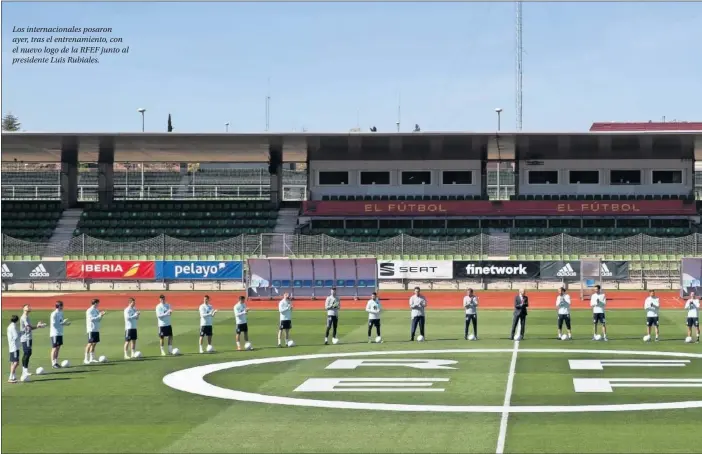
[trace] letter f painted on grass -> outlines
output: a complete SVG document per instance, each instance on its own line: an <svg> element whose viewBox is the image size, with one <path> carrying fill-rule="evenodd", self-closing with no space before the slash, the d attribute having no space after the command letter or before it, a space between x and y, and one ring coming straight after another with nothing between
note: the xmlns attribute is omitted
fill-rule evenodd
<svg viewBox="0 0 702 454"><path fill-rule="evenodd" d="M454 370L457 368L448 366L458 363L457 361L451 360L419 359L339 359L326 367L326 369L341 370L354 370L361 366L386 367L405 367L423 370Z"/></svg>

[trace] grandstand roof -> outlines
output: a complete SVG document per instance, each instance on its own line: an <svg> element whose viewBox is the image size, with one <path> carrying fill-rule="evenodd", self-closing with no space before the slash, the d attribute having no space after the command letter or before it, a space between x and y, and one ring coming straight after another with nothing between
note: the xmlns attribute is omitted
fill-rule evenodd
<svg viewBox="0 0 702 454"><path fill-rule="evenodd" d="M203 134L179 133L52 133L2 132L2 161L47 162L60 162L62 149L78 148L80 162L96 162L101 144L114 150L114 161L120 162L267 162L270 144L282 146L284 162L305 162L309 150L316 159L343 159L349 157L359 145L375 159L425 159L429 157L443 159L456 155L463 159L476 159L488 156L492 159L547 159L575 157L581 153L589 158L666 157L692 158L692 149L702 154L702 127L699 132L684 131L637 132L533 133L496 132L486 133L447 132L397 133L339 133L233 134L225 133ZM520 150L518 158L514 150Z"/></svg>
<svg viewBox="0 0 702 454"><path fill-rule="evenodd" d="M702 122L650 122L597 122L593 123L590 129L591 132L679 132L702 132Z"/></svg>

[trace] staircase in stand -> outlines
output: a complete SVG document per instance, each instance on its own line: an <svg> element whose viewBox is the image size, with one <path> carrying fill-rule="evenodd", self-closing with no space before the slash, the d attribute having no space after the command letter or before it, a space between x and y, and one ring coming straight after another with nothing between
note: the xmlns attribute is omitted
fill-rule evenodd
<svg viewBox="0 0 702 454"><path fill-rule="evenodd" d="M47 256L63 257L61 256L66 255L68 243L73 237L73 233L77 226L82 214L83 210L79 208L70 209L64 210L56 228L55 229L49 241L47 252Z"/></svg>
<svg viewBox="0 0 702 454"><path fill-rule="evenodd" d="M286 236L289 242L293 237L298 223L299 208L283 208L279 210L273 235L264 235L263 253L267 256L274 257L281 257L291 255L291 245L286 243Z"/></svg>

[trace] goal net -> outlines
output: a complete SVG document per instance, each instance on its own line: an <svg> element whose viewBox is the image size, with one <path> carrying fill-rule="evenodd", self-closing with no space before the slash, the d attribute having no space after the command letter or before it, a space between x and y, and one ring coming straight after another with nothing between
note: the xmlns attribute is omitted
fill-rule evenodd
<svg viewBox="0 0 702 454"><path fill-rule="evenodd" d="M581 259L580 264L580 276L581 298L583 300L589 300L590 296L595 292L595 286L601 284L601 260L598 258L588 258L586 259Z"/></svg>

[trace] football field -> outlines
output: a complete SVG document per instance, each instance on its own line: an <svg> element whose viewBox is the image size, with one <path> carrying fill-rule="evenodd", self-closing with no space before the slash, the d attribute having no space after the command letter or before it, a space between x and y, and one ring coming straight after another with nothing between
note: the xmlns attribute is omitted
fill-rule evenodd
<svg viewBox="0 0 702 454"><path fill-rule="evenodd" d="M198 318L196 311L181 311L173 314L174 344L183 354L177 357L160 357L154 311L145 309L139 322L139 346L143 359L122 361L124 326L121 312L113 311L103 319L98 354L108 356L107 364L82 365L85 332L84 311L65 311L74 324L65 328L61 359L71 360L71 368L55 371L50 370L48 330L36 330L31 368L42 366L50 373L32 377L29 383L8 384L7 342L3 328L2 406L2 452L383 452L622 452L701 452L702 412L702 344L685 344L685 312L671 309L661 312L661 342L643 343L645 317L642 310L612 310L608 312L609 342L592 342L591 314L587 309L573 312L573 341L556 340L556 310L533 310L528 318L526 339L518 343L508 340L512 311L487 309L479 314L479 342L464 341L462 311L427 311L427 342L409 342L409 311L386 311L382 317L383 344L367 343L367 313L354 310L341 311L339 345L323 345L325 317L324 311L298 311L293 318L294 348L276 348L277 311L251 311L248 322L254 351L235 351L233 314L228 309L215 316L214 337L215 354L197 354ZM48 311L33 311L33 321L48 321ZM4 329L12 312L2 311ZM213 365L209 370L191 368Z"/></svg>

